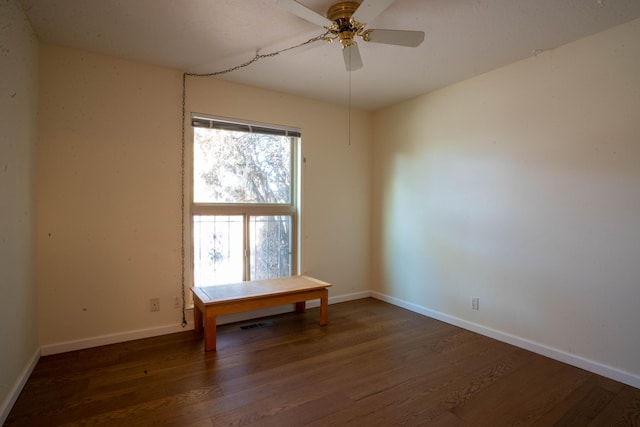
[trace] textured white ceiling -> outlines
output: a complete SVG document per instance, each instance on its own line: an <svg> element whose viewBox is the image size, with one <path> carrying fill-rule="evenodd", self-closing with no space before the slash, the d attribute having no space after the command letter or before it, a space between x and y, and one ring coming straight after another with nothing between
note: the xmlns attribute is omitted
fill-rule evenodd
<svg viewBox="0 0 640 427"><path fill-rule="evenodd" d="M640 17L640 0L397 0L366 27L371 28L419 30L426 32L425 41L418 49L359 42L364 68L351 73L351 102L354 107L372 111L502 66ZM323 29L278 8L275 0L20 0L35 31L43 42L78 48L192 72L213 72L233 67L253 58L257 51L264 54L295 45L323 33ZM262 59L244 68L219 76L223 79L341 104L348 104L349 73L345 71L339 43L332 43L305 51ZM298 0L322 15L335 0Z"/></svg>

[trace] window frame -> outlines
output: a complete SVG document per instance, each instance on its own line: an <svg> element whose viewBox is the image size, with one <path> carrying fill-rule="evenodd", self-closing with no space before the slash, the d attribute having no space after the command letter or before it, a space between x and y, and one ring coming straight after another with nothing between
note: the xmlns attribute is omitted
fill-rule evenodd
<svg viewBox="0 0 640 427"><path fill-rule="evenodd" d="M194 216L201 215L235 215L242 216L244 221L244 232L243 247L244 251L243 268L243 281L250 280L251 252L250 229L250 218L257 216L291 216L291 275L299 275L300 267L300 253L301 249L300 238L300 206L301 200L302 176L300 172L301 160L301 133L299 129L288 127L208 115L197 113L191 113L189 125L190 133L190 142L186 155L188 163L186 168L189 174L188 185L189 203L187 208L188 222L188 229L185 235L189 249L188 253L190 270L189 280L191 287L197 286L195 282L194 229ZM290 174L291 180L290 193L290 202L286 204L236 203L207 203L194 201L194 155L195 133L193 123L194 119L207 120L238 126L242 126L256 133L265 133L264 130L275 130L285 132L290 141Z"/></svg>

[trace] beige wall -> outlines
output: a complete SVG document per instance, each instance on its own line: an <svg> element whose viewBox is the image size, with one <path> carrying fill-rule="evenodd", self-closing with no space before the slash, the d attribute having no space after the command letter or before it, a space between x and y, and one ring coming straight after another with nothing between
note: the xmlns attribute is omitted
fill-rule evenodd
<svg viewBox="0 0 640 427"><path fill-rule="evenodd" d="M0 1L0 216L0 340L2 347L0 351L0 425L3 421L38 356L37 317L35 269L35 188L37 117L37 97L38 43L25 17L13 1Z"/></svg>
<svg viewBox="0 0 640 427"><path fill-rule="evenodd" d="M574 361L584 358L591 367L601 364L604 370L640 385L640 280L640 19L621 26L379 112L374 117L374 263L377 291L405 304L483 330L562 355L572 355ZM471 297L480 297L480 311L471 310Z"/></svg>
<svg viewBox="0 0 640 427"><path fill-rule="evenodd" d="M71 348L81 346L83 341L114 334L119 338L136 331L165 331L164 326L180 324L181 310L173 308L174 297L180 295L180 242L181 72L66 48L44 45L41 50L39 167L38 264L40 343L46 347L72 342ZM330 296L339 296L368 289L369 263L371 132L370 115L356 112L354 116L352 145L348 145L346 112L344 108L213 79L189 78L187 82L187 114L194 112L300 127L303 133L304 176L303 211L303 271L334 283ZM150 313L149 298L160 297L160 312Z"/></svg>

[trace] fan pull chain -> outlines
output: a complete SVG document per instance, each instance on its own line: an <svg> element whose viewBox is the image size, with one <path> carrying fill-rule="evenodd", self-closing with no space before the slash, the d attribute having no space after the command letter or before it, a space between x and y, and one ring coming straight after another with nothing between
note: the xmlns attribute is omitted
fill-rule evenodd
<svg viewBox="0 0 640 427"><path fill-rule="evenodd" d="M350 69L348 72L348 93L349 91L348 98L348 145L351 146L351 133L352 125L351 127L352 113L352 89L351 84L352 80L351 75L352 77L352 72Z"/></svg>

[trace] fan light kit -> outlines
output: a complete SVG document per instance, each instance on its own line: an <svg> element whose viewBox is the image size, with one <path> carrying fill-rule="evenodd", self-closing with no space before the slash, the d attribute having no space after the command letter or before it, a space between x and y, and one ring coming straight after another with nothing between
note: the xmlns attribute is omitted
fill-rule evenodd
<svg viewBox="0 0 640 427"><path fill-rule="evenodd" d="M325 17L308 8L295 0L278 0L278 6L308 21L325 28L334 37L324 37L319 40L331 42L338 39L342 46L344 60L347 71L355 71L363 66L356 38L360 37L363 41L410 47L417 47L424 41L424 32L420 31L369 29L365 29L366 23L374 19L395 0L365 0L361 3L350 1L345 1L334 4L328 10Z"/></svg>

